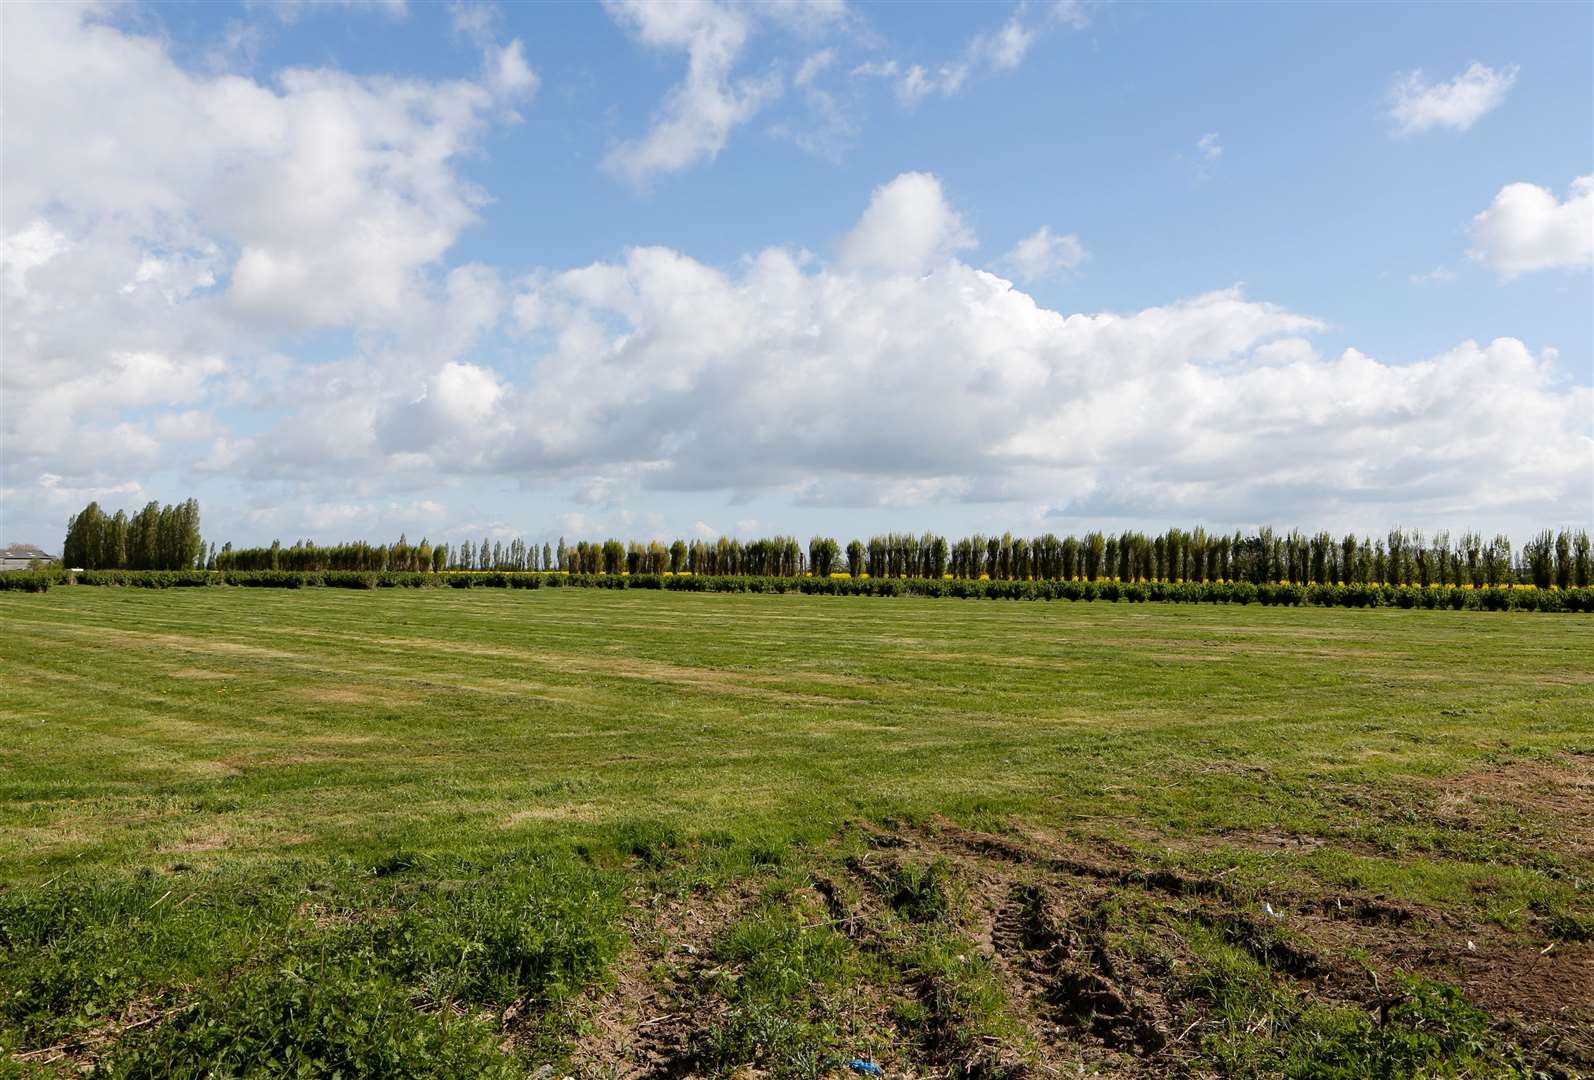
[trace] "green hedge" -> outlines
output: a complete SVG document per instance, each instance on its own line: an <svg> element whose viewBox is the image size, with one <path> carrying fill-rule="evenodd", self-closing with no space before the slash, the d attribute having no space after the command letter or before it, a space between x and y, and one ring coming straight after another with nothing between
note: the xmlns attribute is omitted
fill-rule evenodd
<svg viewBox="0 0 1594 1080"><path fill-rule="evenodd" d="M126 571L22 572L0 575L0 589L43 591L54 585L114 585L149 588L224 586L268 588L568 588L659 589L692 592L806 593L815 595L983 599L1260 604L1274 606L1369 607L1566 612L1594 612L1594 587L1544 591L1528 587L1471 589L1451 587L1202 583L967 580L963 579L628 575L569 575L528 572L462 572Z"/></svg>
<svg viewBox="0 0 1594 1080"><path fill-rule="evenodd" d="M57 582L59 575L46 571L15 571L0 573L0 591L44 592Z"/></svg>

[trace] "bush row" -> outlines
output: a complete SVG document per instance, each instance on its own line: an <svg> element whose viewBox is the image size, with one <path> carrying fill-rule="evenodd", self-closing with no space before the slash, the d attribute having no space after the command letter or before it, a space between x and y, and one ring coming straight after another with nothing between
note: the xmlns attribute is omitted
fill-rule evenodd
<svg viewBox="0 0 1594 1080"><path fill-rule="evenodd" d="M152 588L219 586L274 588L323 587L365 589L405 587L662 589L692 592L798 593L843 596L919 596L932 598L1258 604L1300 606L1594 612L1594 588L1540 589L1529 587L1472 588L1440 586L1250 584L1246 582L1205 583L1046 581L888 578L629 575L573 575L494 571L449 573L334 571L113 571L43 572L0 574L0 588L42 592L53 584L112 585Z"/></svg>
<svg viewBox="0 0 1594 1080"><path fill-rule="evenodd" d="M60 575L46 571L13 571L0 573L0 591L44 592L59 579Z"/></svg>

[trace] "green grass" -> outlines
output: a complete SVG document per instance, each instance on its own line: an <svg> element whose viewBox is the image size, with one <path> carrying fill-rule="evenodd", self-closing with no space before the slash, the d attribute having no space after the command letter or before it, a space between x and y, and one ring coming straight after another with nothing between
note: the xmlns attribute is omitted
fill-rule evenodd
<svg viewBox="0 0 1594 1080"><path fill-rule="evenodd" d="M858 1052L905 1069L988 1071L1075 1060L1307 1075L1324 1060L1386 1073L1486 1074L1519 1066L1585 1061L1590 993L1563 1016L1491 997L1491 966L1422 962L1360 923L1302 922L1303 940L1329 968L1370 948L1377 987L1329 994L1209 930L1220 907L1256 916L1264 900L1319 918L1320 902L1372 901L1408 912L1405 934L1472 935L1508 975L1519 967L1552 980L1588 957L1594 872L1594 621L1516 613L1043 603L570 590L67 590L0 596L0 1047L14 1069L64 1069L96 1061L110 1075L200 1075L207 1059L235 1072L454 1075L556 1062L600 1076L642 1052L610 1030L627 1027L652 1055L715 1073L752 1061L783 1075L822 1075ZM1007 892L1025 887L1111 904L1124 927L1089 950L1000 945ZM1112 1007L1126 975L1155 985L1161 1013L1082 1021L1047 996L1089 982L1092 1008ZM947 841L949 822L1068 853L1061 863L993 858ZM693 952L671 951L654 913L659 898L724 917L685 926ZM1199 895L1161 888L1157 872L1216 884ZM1560 1029L1560 1043L1521 1034Z"/></svg>

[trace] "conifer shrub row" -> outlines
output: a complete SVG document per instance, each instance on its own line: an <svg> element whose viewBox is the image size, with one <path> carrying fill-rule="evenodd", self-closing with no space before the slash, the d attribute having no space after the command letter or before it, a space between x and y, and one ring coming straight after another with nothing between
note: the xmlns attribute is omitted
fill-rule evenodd
<svg viewBox="0 0 1594 1080"><path fill-rule="evenodd" d="M53 584L155 588L222 586L262 588L562 588L639 589L727 593L800 593L812 595L1095 602L1224 603L1287 606L1565 612L1594 613L1594 587L1538 588L1531 586L1484 587L1353 584L1300 585L1239 582L1154 582L936 579L905 577L823 577L637 574L574 575L516 572L221 571L132 571L18 572L0 577L0 588L42 592Z"/></svg>

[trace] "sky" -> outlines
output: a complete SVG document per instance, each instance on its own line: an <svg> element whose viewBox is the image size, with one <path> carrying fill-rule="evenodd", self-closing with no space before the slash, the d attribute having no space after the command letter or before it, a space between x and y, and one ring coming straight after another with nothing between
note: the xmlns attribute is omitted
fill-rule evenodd
<svg viewBox="0 0 1594 1080"><path fill-rule="evenodd" d="M1594 4L1463 4L809 3L392 3L0 4L0 541L58 546L69 516L92 499L111 510L198 497L207 540L530 540L1003 531L1025 534L1130 528L1475 529L1524 537L1541 527L1594 527Z"/></svg>

